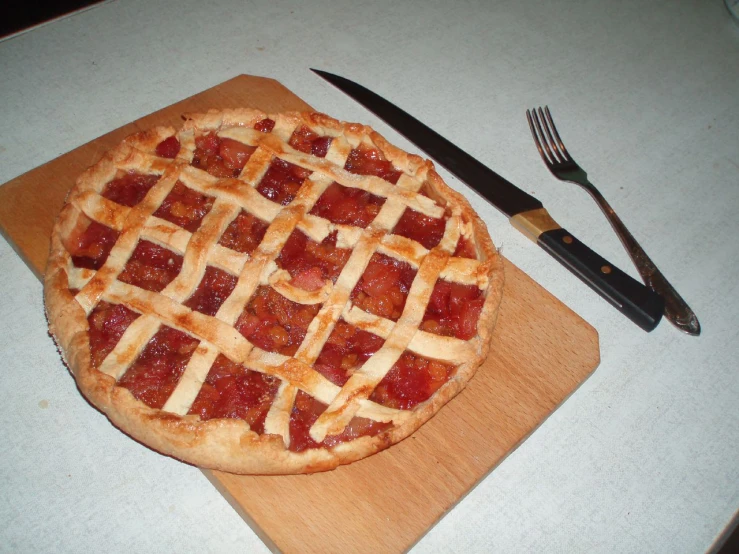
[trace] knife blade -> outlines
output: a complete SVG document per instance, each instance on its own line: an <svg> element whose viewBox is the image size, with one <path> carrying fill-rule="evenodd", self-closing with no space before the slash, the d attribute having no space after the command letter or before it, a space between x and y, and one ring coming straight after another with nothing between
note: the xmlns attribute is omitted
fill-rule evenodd
<svg viewBox="0 0 739 554"><path fill-rule="evenodd" d="M592 250L556 222L539 200L519 188L403 110L370 90L346 78L320 70L311 68L311 70L375 114L506 215L513 226L538 245L628 318L646 331L651 331L657 326L664 312L664 302L658 294L619 269Z"/></svg>

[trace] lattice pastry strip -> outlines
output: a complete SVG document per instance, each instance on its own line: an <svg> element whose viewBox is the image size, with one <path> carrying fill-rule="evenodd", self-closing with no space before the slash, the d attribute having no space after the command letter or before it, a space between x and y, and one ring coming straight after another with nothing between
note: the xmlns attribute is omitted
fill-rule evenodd
<svg viewBox="0 0 739 554"><path fill-rule="evenodd" d="M240 473L292 473L324 470L364 457L408 436L464 386L485 356L501 293L501 263L482 223L463 198L443 184L430 163L395 148L366 126L342 123L322 114L267 114L243 109L188 116L182 129L157 128L130 137L79 178L55 227L45 290L50 327L84 394L124 430L155 448L194 463ZM142 376L163 383L161 404L150 404L135 383Z"/></svg>
<svg viewBox="0 0 739 554"><path fill-rule="evenodd" d="M146 199L136 208L128 212L125 222L125 227L122 231L121 236L113 247L104 265L76 296L78 302L88 314L97 303L102 293L115 280L127 261L136 246L142 228L148 218L162 202L175 184L175 175L169 175L161 179L148 194ZM89 217L98 214L84 213ZM72 205L77 206L73 199Z"/></svg>
<svg viewBox="0 0 739 554"><path fill-rule="evenodd" d="M358 410L358 400L367 398L405 351L420 326L421 318L432 291L431 283L435 283L447 256L441 251L435 251L425 258L412 284L403 314L393 328L383 346L351 377L338 396L318 419L310 431L313 439L318 442L322 441L327 434L339 434Z"/></svg>

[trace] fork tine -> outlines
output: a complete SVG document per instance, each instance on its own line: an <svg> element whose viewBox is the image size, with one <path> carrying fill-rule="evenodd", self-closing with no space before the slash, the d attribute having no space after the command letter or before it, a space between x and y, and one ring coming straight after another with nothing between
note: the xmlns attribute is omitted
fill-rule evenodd
<svg viewBox="0 0 739 554"><path fill-rule="evenodd" d="M532 121L531 111L527 109L526 114L530 129L534 140L541 157L545 164L548 165L551 163L544 151L538 135L534 126L533 119Z"/></svg>
<svg viewBox="0 0 739 554"><path fill-rule="evenodd" d="M560 163L566 161L566 157L562 153L559 148L557 142L552 135L550 128L549 122L544 112L540 106L538 109L538 114L542 122L542 126L546 132L549 140L548 141L554 154L555 160Z"/></svg>
<svg viewBox="0 0 739 554"><path fill-rule="evenodd" d="M542 129L541 123L538 115L536 109L532 109L534 121L545 150L548 156L548 161L546 162L550 165L558 163L558 159L551 149L544 131Z"/></svg>
<svg viewBox="0 0 739 554"><path fill-rule="evenodd" d="M546 117L550 126L552 130L558 146L563 155L563 159L567 161L573 161L562 140L560 137L550 112L548 106L545 106Z"/></svg>

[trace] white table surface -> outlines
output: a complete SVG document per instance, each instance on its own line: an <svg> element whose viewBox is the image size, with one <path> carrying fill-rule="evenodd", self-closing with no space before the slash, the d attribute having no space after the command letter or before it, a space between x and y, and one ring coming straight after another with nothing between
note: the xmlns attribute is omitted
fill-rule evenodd
<svg viewBox="0 0 739 554"><path fill-rule="evenodd" d="M308 2L220 2L117 0L0 42L0 182L5 182L119 126L242 73L273 77L318 109L342 119L370 123L400 146L411 146L371 114L308 71L313 66L356 79L404 107L488 165L540 198L558 221L610 261L637 276L609 224L583 190L554 180L537 156L524 116L525 109L548 103L569 148L663 272L698 314L704 331L699 338L687 337L664 321L650 335L637 328L510 226L504 217L451 177L449 183L470 196L504 254L599 331L602 362L591 378L416 545L412 552L703 552L711 548L739 508L739 331L739 32L720 0L587 1L366 2L361 5L324 0ZM0 350L3 384L0 388L0 550L12 552L266 552L266 547L197 469L154 453L123 435L81 397L47 334L40 284L4 240L0 240Z"/></svg>

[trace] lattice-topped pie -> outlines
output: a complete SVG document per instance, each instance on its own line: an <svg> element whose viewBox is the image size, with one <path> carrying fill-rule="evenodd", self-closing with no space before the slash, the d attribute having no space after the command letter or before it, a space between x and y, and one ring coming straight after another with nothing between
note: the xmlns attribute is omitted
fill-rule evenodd
<svg viewBox="0 0 739 554"><path fill-rule="evenodd" d="M50 329L83 394L121 429L154 449L197 465L237 473L277 474L322 471L368 456L410 435L462 389L487 354L502 290L502 264L484 226L465 199L444 184L431 163L392 146L368 126L340 122L320 113L265 114L248 108L186 116L182 129L156 128L129 137L78 178L55 225L45 283L45 300Z"/></svg>

